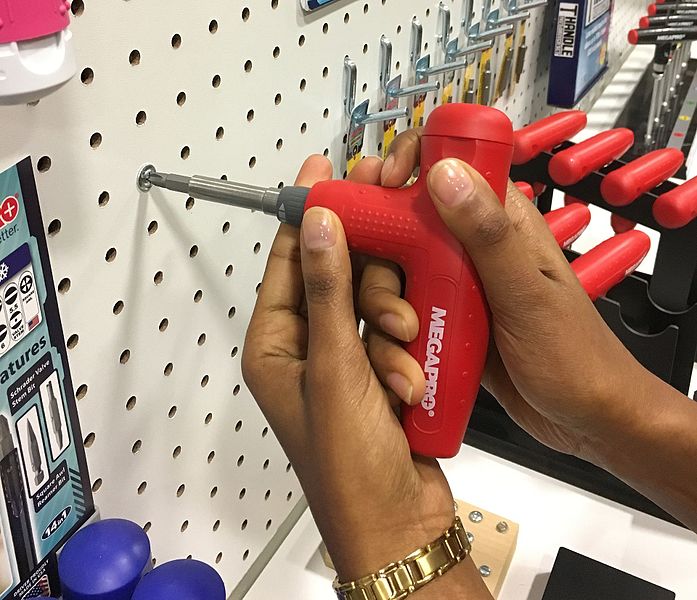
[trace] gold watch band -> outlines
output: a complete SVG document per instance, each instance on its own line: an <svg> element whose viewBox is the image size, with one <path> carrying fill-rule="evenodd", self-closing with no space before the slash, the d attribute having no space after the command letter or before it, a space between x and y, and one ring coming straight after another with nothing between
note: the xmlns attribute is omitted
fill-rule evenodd
<svg viewBox="0 0 697 600"><path fill-rule="evenodd" d="M471 546L460 518L456 516L452 525L438 539L424 547L416 550L402 560L390 564L374 573L348 583L339 583L338 578L334 581L334 588L339 600L401 600L447 571L466 557L471 552Z"/></svg>

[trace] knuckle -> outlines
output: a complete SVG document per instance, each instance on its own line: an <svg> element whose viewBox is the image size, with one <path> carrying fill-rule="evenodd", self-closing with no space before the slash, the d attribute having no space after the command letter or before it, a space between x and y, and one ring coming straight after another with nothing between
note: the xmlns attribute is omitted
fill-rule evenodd
<svg viewBox="0 0 697 600"><path fill-rule="evenodd" d="M319 271L317 272L305 275L305 286L308 303L321 304L331 304L336 296L339 283L339 279L336 273L329 271Z"/></svg>
<svg viewBox="0 0 697 600"><path fill-rule="evenodd" d="M483 246L488 247L501 244L509 235L512 227L511 221L503 210L495 210L497 211L486 212L480 220L475 229L475 234L477 241Z"/></svg>

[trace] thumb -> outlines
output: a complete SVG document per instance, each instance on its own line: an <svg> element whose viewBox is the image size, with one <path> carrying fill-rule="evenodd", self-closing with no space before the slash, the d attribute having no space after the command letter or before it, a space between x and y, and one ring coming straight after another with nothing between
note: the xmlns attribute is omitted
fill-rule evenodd
<svg viewBox="0 0 697 600"><path fill-rule="evenodd" d="M486 181L475 169L461 161L454 159L446 159L433 166L428 175L429 192L442 219L469 254L480 276L490 304L501 307L509 304L518 293L527 293L531 291L530 286L540 280L541 274L519 236L503 205Z"/></svg>
<svg viewBox="0 0 697 600"><path fill-rule="evenodd" d="M301 260L308 314L308 368L318 368L321 372L323 364L333 371L343 364L353 365L355 356L365 357L365 350L358 334L353 303L352 269L344 230L338 217L330 210L314 206L304 214L301 231Z"/></svg>

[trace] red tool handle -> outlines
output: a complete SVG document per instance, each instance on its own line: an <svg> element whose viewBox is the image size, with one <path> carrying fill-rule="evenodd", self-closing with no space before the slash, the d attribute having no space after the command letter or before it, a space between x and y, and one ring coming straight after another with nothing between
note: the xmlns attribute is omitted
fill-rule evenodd
<svg viewBox="0 0 697 600"><path fill-rule="evenodd" d="M554 181L560 185L566 186L576 184L591 173L624 154L633 145L634 137L632 130L624 128L619 128L603 132L573 146L554 155L550 161L548 167L549 174Z"/></svg>
<svg viewBox="0 0 697 600"><path fill-rule="evenodd" d="M542 119L514 132L514 143L513 164L518 165L528 162L544 151L548 151L572 137L586 126L587 120L585 112L573 110L558 113Z"/></svg>
<svg viewBox="0 0 697 600"><path fill-rule="evenodd" d="M567 206L573 204L581 204L585 206L589 206L587 205L590 204L580 199L574 197L568 194L564 194L564 202L565 206Z"/></svg>
<svg viewBox="0 0 697 600"><path fill-rule="evenodd" d="M681 151L675 148L664 148L649 153L632 161L608 174L604 177L600 187L601 194L608 203L614 206L625 206L631 203L642 194L652 189L674 175L684 162L684 157Z"/></svg>
<svg viewBox="0 0 697 600"><path fill-rule="evenodd" d="M571 246L582 234L590 223L591 217L590 210L582 204L575 203L550 212L544 215L545 220L560 247L565 249Z"/></svg>
<svg viewBox="0 0 697 600"><path fill-rule="evenodd" d="M488 310L477 273L462 246L442 222L428 193L425 179L432 165L445 157L456 157L468 163L483 175L501 201L505 201L513 144L512 124L504 114L493 108L468 104L450 104L439 107L431 113L422 137L420 179L410 188L391 189L342 181L321 182L312 187L305 208L320 205L333 210L342 220L351 250L394 261L402 267L406 276L405 298L419 314L420 328L418 338L405 347L423 367L427 383L427 391L420 405L413 407L401 406L402 423L413 453L436 457L451 457L458 453L478 391L487 351L489 332Z"/></svg>
<svg viewBox="0 0 697 600"><path fill-rule="evenodd" d="M637 226L636 222L627 219L615 214L611 214L611 226L615 234L619 234L627 232L632 230Z"/></svg>
<svg viewBox="0 0 697 600"><path fill-rule="evenodd" d="M696 177L659 196L654 203L653 208L653 215L657 222L664 227L671 229L675 229L683 227L687 225L697 217L697 177Z"/></svg>
<svg viewBox="0 0 697 600"><path fill-rule="evenodd" d="M575 260L571 265L583 287L593 301L606 293L630 274L634 272L649 252L650 246L650 238L644 233L637 230L615 235Z"/></svg>
<svg viewBox="0 0 697 600"><path fill-rule="evenodd" d="M520 182L515 182L515 186L531 201L535 198L535 194L532 186L528 183L523 181L518 181Z"/></svg>

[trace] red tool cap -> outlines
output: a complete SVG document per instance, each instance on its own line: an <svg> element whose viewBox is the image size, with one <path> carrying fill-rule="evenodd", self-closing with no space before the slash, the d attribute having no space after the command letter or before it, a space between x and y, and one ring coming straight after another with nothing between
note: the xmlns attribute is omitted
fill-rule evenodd
<svg viewBox="0 0 697 600"><path fill-rule="evenodd" d="M535 196L533 188L529 183L522 181L518 182L515 182L515 186L530 200L533 200Z"/></svg>
<svg viewBox="0 0 697 600"><path fill-rule="evenodd" d="M684 157L681 151L675 148L666 148L653 151L611 172L604 177L600 187L601 194L608 203L614 206L624 206L631 203L642 194L652 189L675 174L684 162Z"/></svg>
<svg viewBox="0 0 697 600"><path fill-rule="evenodd" d="M664 227L671 229L676 229L688 225L697 215L697 177L696 177L666 193L658 197L653 206L653 214L657 222Z"/></svg>
<svg viewBox="0 0 697 600"><path fill-rule="evenodd" d="M657 4L653 3L648 5L647 10L649 16L655 16L657 12L656 5Z"/></svg>
<svg viewBox="0 0 697 600"><path fill-rule="evenodd" d="M565 194L564 197L564 204L567 206L573 204L581 204L588 207L588 203L584 201L569 195L570 194Z"/></svg>
<svg viewBox="0 0 697 600"><path fill-rule="evenodd" d="M511 120L502 112L494 108L473 104L453 103L440 106L431 113L424 128L424 136L450 137L490 141L509 145L513 145L513 132Z"/></svg>
<svg viewBox="0 0 697 600"><path fill-rule="evenodd" d="M630 29L628 33L628 40L630 44L635 45L637 44L639 38L637 29Z"/></svg>
<svg viewBox="0 0 697 600"><path fill-rule="evenodd" d="M648 16L644 16L640 18L639 23L639 27L642 28L648 28L650 24L649 23L649 18ZM634 43L636 42L631 42L631 38L629 43Z"/></svg>
<svg viewBox="0 0 697 600"><path fill-rule="evenodd" d="M639 266L650 250L650 238L645 233L638 231L630 231L616 235L597 246L571 263L572 268L591 299L595 300L606 293L630 274Z"/></svg>
<svg viewBox="0 0 697 600"><path fill-rule="evenodd" d="M558 113L542 119L514 132L514 143L513 164L523 164L531 160L543 152L551 149L573 136L585 127L587 120L586 114L582 111L574 110Z"/></svg>
<svg viewBox="0 0 697 600"><path fill-rule="evenodd" d="M632 221L615 214L611 214L611 226L613 230L616 234L624 233L632 230L636 227L636 223Z"/></svg>
<svg viewBox="0 0 697 600"><path fill-rule="evenodd" d="M624 154L632 145L634 141L634 136L631 130L624 128L618 128L598 134L588 139L554 155L550 161L548 167L549 174L554 181L560 185L574 185L591 173Z"/></svg>
<svg viewBox="0 0 697 600"><path fill-rule="evenodd" d="M545 220L560 247L567 248L583 233L589 224L591 219L591 212L587 207L581 204L576 203L550 212L544 215Z"/></svg>

